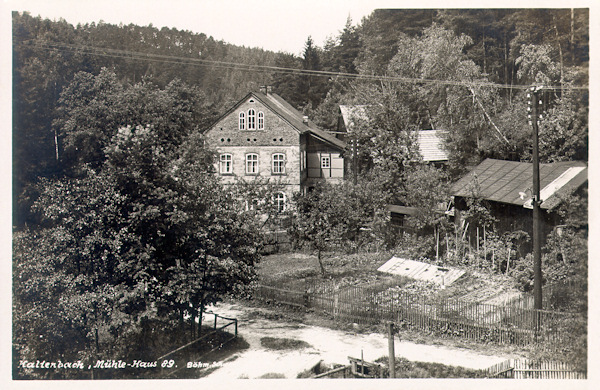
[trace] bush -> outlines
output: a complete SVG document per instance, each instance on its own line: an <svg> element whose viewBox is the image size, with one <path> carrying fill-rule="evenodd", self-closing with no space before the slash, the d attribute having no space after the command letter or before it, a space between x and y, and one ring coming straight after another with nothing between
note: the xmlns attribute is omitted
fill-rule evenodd
<svg viewBox="0 0 600 390"><path fill-rule="evenodd" d="M430 263L431 259L435 258L435 244L434 237L430 235L425 236L421 236L414 234L404 233L394 249L394 252L396 256L407 258L413 260L421 261Z"/></svg>

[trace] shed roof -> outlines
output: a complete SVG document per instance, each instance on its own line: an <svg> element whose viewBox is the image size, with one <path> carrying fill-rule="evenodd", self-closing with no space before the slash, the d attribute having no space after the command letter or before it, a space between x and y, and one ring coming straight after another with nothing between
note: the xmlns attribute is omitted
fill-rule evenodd
<svg viewBox="0 0 600 390"><path fill-rule="evenodd" d="M443 148L442 137L445 132L442 130L420 130L418 133L419 150L422 156L424 161L428 162L439 161L448 161L448 155L445 149Z"/></svg>
<svg viewBox="0 0 600 390"><path fill-rule="evenodd" d="M486 159L480 164L454 184L451 189L451 195L465 197L472 197L475 183L479 186L478 195L487 200L531 208L531 191L533 179L533 164L529 163L492 159ZM552 209L560 203L562 195L566 195L574 191L587 181L587 167L584 162L573 161L546 164L540 164L540 187L541 209Z"/></svg>

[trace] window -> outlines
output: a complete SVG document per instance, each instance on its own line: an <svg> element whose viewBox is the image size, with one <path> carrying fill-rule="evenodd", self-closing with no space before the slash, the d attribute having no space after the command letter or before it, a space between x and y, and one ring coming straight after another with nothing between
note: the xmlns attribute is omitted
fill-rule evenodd
<svg viewBox="0 0 600 390"><path fill-rule="evenodd" d="M272 174L285 174L285 155L280 153L276 153L278 154L273 154L272 159Z"/></svg>
<svg viewBox="0 0 600 390"><path fill-rule="evenodd" d="M245 130L245 114L244 112L240 112L239 115L239 129L241 130Z"/></svg>
<svg viewBox="0 0 600 390"><path fill-rule="evenodd" d="M262 201L256 198L253 198L253 199L245 201L246 209L246 211L261 211L264 203L264 200Z"/></svg>
<svg viewBox="0 0 600 390"><path fill-rule="evenodd" d="M253 109L249 109L248 112L248 130L255 130L256 128L256 121L255 123L256 117L255 110Z"/></svg>
<svg viewBox="0 0 600 390"><path fill-rule="evenodd" d="M258 130L264 130L264 113L262 112L258 112Z"/></svg>
<svg viewBox="0 0 600 390"><path fill-rule="evenodd" d="M250 154L246 155L246 174L258 174L258 155L256 154Z"/></svg>
<svg viewBox="0 0 600 390"><path fill-rule="evenodd" d="M279 192L274 195L274 201L276 209L279 212L283 212L285 209L285 205L286 197L284 193L280 192Z"/></svg>
<svg viewBox="0 0 600 390"><path fill-rule="evenodd" d="M322 156L321 159L321 168L324 169L329 169L331 165L330 164L330 157L328 156Z"/></svg>
<svg viewBox="0 0 600 390"><path fill-rule="evenodd" d="M232 155L230 154L221 154L220 157L220 173L223 174L231 174L232 172Z"/></svg>

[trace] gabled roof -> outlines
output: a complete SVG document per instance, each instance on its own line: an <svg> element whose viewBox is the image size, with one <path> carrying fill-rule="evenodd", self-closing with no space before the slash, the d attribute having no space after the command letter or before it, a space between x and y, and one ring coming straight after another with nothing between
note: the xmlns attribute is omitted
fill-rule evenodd
<svg viewBox="0 0 600 390"><path fill-rule="evenodd" d="M341 149L345 149L346 143L332 135L318 128L314 122L308 120L308 123L304 123L303 115L286 101L278 95L273 93L266 94L259 92L254 95L264 104L280 115L299 131L302 133L309 133L324 142L337 147Z"/></svg>
<svg viewBox="0 0 600 390"><path fill-rule="evenodd" d="M447 161L449 156L443 146L442 137L445 132L444 130L420 130L418 133L418 137L417 141L419 146L419 150L424 162ZM367 105L340 105L339 108L346 131L350 129L356 124L357 120L368 120Z"/></svg>
<svg viewBox="0 0 600 390"><path fill-rule="evenodd" d="M308 123L304 123L303 114L297 110L282 98L278 95L270 92L266 94L262 92L250 92L242 99L220 117L215 123L217 123L222 119L237 109L243 103L252 97L259 101L287 122L298 131L302 134L309 134L324 142L340 149L346 149L346 143L332 135L318 128L315 123L309 120Z"/></svg>
<svg viewBox="0 0 600 390"><path fill-rule="evenodd" d="M486 159L480 164L454 184L451 189L451 195L465 197L472 197L475 182L479 187L478 196L487 200L531 208L531 193L533 178L533 164L529 163L490 159ZM572 161L547 164L540 164L540 187L541 209L552 209L560 203L562 195L566 195L573 192L587 181L587 165L583 162Z"/></svg>

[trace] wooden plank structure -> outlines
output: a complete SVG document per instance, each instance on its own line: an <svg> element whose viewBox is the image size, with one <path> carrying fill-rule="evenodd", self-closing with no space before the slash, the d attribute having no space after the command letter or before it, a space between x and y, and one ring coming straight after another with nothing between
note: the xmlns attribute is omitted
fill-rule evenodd
<svg viewBox="0 0 600 390"><path fill-rule="evenodd" d="M409 277L413 279L433 282L443 286L448 286L461 277L466 271L451 267L439 267L435 265L408 259L396 257L394 256L376 270L376 271Z"/></svg>
<svg viewBox="0 0 600 390"><path fill-rule="evenodd" d="M493 378L534 379L587 379L586 373L576 371L569 363L550 361L534 361L527 359L511 359L495 365L487 369L488 377Z"/></svg>

